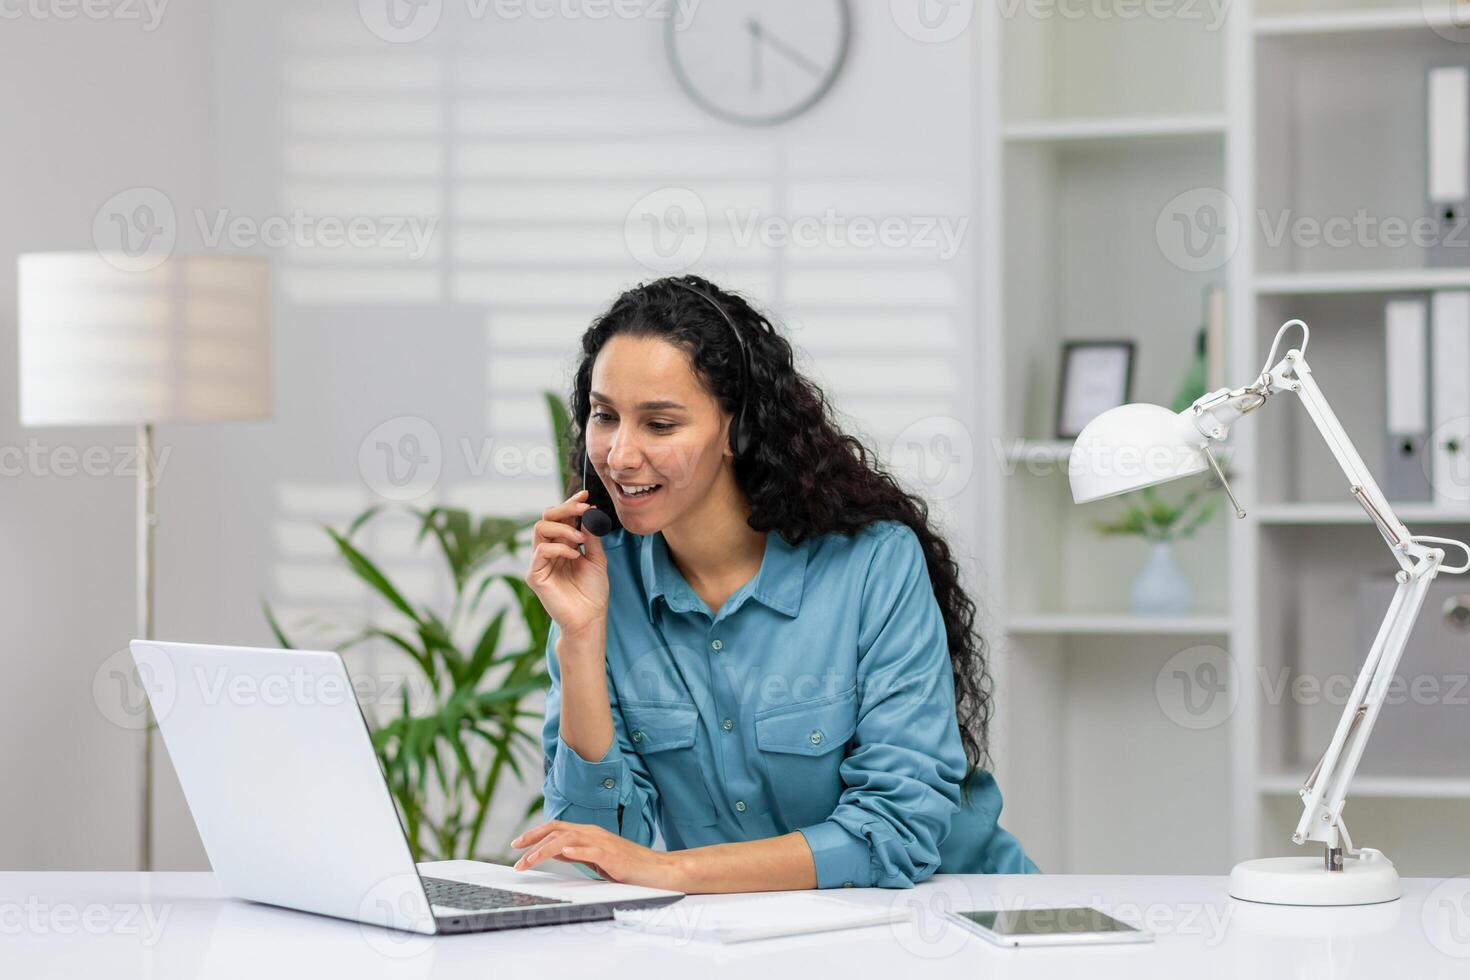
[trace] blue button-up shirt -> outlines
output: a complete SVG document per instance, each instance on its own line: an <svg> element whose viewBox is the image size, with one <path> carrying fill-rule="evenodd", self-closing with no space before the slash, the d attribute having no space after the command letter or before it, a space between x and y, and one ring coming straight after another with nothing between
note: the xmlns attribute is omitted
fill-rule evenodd
<svg viewBox="0 0 1470 980"><path fill-rule="evenodd" d="M813 853L818 886L910 886L936 872L1019 873L1036 870L1014 838L998 826L1001 794L983 769L969 781L967 803L960 805L965 758L957 724L945 627L917 536L900 522L878 522L853 535L814 536L795 546L771 531L758 573L713 613L675 569L661 533L641 537L620 529L602 539L608 562L607 673L615 739L602 759L586 761L560 739L560 688L555 626L546 650L551 677L543 734L547 764L544 791L549 818L601 826L639 844L650 845L657 829L671 849L767 838L799 830Z"/></svg>

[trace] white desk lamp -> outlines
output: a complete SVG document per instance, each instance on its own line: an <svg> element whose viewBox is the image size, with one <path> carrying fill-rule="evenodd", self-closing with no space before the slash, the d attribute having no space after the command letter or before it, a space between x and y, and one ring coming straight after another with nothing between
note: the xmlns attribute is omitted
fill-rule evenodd
<svg viewBox="0 0 1470 980"><path fill-rule="evenodd" d="M1392 863L1378 850L1354 847L1341 817L1348 790L1431 582L1440 573L1460 574L1470 570L1470 547L1461 541L1411 534L1393 511L1316 384L1304 356L1310 332L1302 320L1290 320L1278 330L1260 376L1247 387L1212 391L1178 414L1146 403L1127 405L1102 413L1082 430L1071 452L1069 471L1074 502L1081 504L1214 469L1239 517L1245 517L1211 451L1211 444L1224 441L1234 421L1262 406L1273 393L1289 392L1298 396L1347 477L1349 489L1383 536L1400 566L1397 590L1365 661L1328 748L1299 791L1305 808L1292 839L1297 844L1318 840L1326 846L1325 858L1289 857L1248 860L1233 868L1229 893L1236 898L1272 904L1314 906L1358 905L1392 901L1401 895L1398 875ZM1290 349L1279 363L1273 364L1281 337L1294 325L1303 331L1302 349ZM1443 567L1444 551L1431 545L1450 545L1466 551L1466 565Z"/></svg>
<svg viewBox="0 0 1470 980"><path fill-rule="evenodd" d="M145 270L131 271L126 257L114 262L96 252L22 254L18 260L20 417L24 426L135 425L139 448L136 524L136 638L150 639L153 632L154 491L160 474L154 472L154 423L264 419L272 411L271 323L268 264L264 258L172 255ZM144 698L139 866L152 870L153 722Z"/></svg>

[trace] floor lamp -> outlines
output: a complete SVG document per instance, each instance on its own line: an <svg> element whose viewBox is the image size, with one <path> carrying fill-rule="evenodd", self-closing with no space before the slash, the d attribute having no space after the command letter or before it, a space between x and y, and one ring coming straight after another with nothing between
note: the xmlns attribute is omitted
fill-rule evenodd
<svg viewBox="0 0 1470 980"><path fill-rule="evenodd" d="M133 263L94 252L24 254L18 260L20 420L26 426L135 426L138 445L136 531L136 638L152 639L154 620L154 493L160 474L155 471L154 424L265 419L271 415L273 398L269 269L264 258L173 255L148 270L132 271ZM153 718L148 714L143 728L140 868L153 869Z"/></svg>

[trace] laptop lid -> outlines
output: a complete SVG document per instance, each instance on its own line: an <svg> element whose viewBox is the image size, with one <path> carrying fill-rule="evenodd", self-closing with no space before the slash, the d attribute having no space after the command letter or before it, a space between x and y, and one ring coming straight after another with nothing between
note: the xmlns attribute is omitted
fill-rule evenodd
<svg viewBox="0 0 1470 980"><path fill-rule="evenodd" d="M130 647L160 731L221 888L234 897L399 929L432 934L436 925L342 658L334 652L251 648L134 640Z"/></svg>

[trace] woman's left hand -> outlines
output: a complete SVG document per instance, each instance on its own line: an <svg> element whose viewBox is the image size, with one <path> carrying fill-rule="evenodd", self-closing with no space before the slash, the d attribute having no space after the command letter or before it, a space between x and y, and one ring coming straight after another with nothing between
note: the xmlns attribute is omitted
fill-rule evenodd
<svg viewBox="0 0 1470 980"><path fill-rule="evenodd" d="M685 892L684 859L678 852L657 851L629 841L599 826L553 820L528 830L512 841L510 846L527 849L514 866L516 870L531 870L541 861L553 858L585 864L606 878L621 883Z"/></svg>

